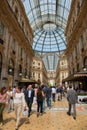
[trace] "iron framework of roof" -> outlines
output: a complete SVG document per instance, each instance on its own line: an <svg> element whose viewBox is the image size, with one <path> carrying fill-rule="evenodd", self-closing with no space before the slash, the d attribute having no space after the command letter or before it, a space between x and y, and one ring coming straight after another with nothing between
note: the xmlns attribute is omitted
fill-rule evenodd
<svg viewBox="0 0 87 130"><path fill-rule="evenodd" d="M46 68L50 70L50 69L55 70L57 65L58 57L53 53L57 53L58 55L66 49L66 42L65 38L64 33L66 26L69 13L71 2L71 0L22 0L23 4L25 8L25 10L34 33L33 45L32 47L35 52L40 52L38 53L42 55L41 56L45 53L47 54L47 58L43 58L46 66ZM51 54L53 58L53 54L54 56L54 60L49 61L47 60L51 59ZM50 67L50 64L53 64L53 67L54 68ZM49 52L49 57L48 55ZM56 56L56 60L55 58ZM53 61L53 63L51 62Z"/></svg>

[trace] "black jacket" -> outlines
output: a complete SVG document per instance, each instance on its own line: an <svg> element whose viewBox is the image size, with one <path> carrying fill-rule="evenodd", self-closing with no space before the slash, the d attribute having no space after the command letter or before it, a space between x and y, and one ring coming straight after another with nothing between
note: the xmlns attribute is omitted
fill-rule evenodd
<svg viewBox="0 0 87 130"><path fill-rule="evenodd" d="M29 102L33 103L34 94L34 90L32 88L31 90L31 97L28 97L28 91L30 90L26 90L25 93L25 99L27 103Z"/></svg>

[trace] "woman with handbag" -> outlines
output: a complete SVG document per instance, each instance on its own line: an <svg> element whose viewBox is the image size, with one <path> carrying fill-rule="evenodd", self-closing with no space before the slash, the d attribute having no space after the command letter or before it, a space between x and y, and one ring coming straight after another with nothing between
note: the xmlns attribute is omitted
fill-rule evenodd
<svg viewBox="0 0 87 130"><path fill-rule="evenodd" d="M17 93L13 94L14 102L14 108L17 121L16 119L16 125L15 130L19 130L18 129L20 122L20 117L22 112L22 108L23 110L26 106L24 94L25 93L21 92L21 87L19 86L17 87L16 88L16 92Z"/></svg>
<svg viewBox="0 0 87 130"><path fill-rule="evenodd" d="M37 117L38 117L40 113L42 116L43 110L43 104L44 96L45 96L43 91L41 87L40 86L37 90Z"/></svg>

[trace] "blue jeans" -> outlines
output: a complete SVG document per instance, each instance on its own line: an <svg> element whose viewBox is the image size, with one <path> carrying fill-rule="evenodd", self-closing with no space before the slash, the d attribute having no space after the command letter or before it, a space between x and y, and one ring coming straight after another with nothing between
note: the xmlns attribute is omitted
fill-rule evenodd
<svg viewBox="0 0 87 130"><path fill-rule="evenodd" d="M49 107L50 109L51 105L51 97L47 97L46 102L47 100L47 107Z"/></svg>
<svg viewBox="0 0 87 130"><path fill-rule="evenodd" d="M44 98L42 107L43 113L45 110L45 100Z"/></svg>

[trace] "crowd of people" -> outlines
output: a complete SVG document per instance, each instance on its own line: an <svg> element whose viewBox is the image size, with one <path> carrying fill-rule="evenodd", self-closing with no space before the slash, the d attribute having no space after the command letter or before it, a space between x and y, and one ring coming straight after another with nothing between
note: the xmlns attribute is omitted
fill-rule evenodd
<svg viewBox="0 0 87 130"><path fill-rule="evenodd" d="M19 87L21 86L13 87L14 88L10 87L8 88L2 87L0 91L0 125L3 125L4 121L3 120L3 112L6 106L7 106L8 110L8 113L14 110L16 119L16 123L15 130L18 130L20 123L20 119L22 111L24 111L28 110L27 113L27 117L30 117L32 110L32 106L34 102L37 104L37 108L36 113L37 111L37 117L41 115L45 112L46 106L49 109L51 109L52 105L52 102L59 101L61 101L63 96L65 96L66 88L62 86L54 86L50 87L45 85L43 85L33 88L31 84L26 87ZM73 118L76 119L76 107L77 99L77 95L75 91L76 90L71 89L71 85L70 88L67 92L67 100L69 105L69 109L67 113L69 115L71 115L71 108L73 105L74 115L73 113Z"/></svg>

